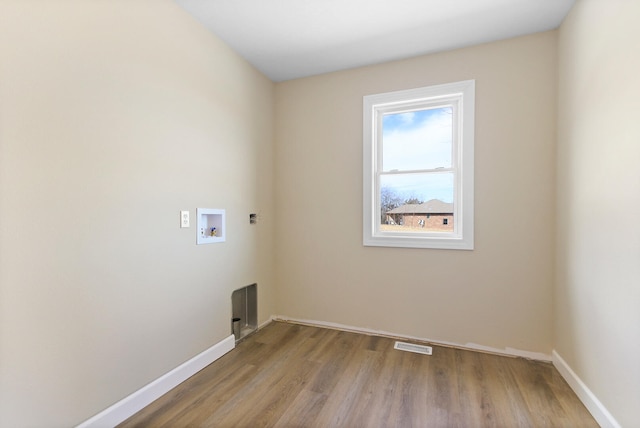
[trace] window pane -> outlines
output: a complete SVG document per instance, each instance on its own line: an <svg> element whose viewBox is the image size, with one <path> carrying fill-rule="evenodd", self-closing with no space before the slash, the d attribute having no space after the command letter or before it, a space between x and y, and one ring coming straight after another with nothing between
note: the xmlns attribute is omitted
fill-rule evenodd
<svg viewBox="0 0 640 428"><path fill-rule="evenodd" d="M472 250L474 246L473 187L475 80L458 82L363 96L363 245L410 248L426 248Z"/></svg>
<svg viewBox="0 0 640 428"><path fill-rule="evenodd" d="M450 232L454 230L454 180L453 173L428 173L380 175L380 231L430 232Z"/></svg>
<svg viewBox="0 0 640 428"><path fill-rule="evenodd" d="M398 171L450 168L452 164L452 127L453 121L452 106L437 108L398 113L383 114L383 148L382 153L383 171Z"/></svg>

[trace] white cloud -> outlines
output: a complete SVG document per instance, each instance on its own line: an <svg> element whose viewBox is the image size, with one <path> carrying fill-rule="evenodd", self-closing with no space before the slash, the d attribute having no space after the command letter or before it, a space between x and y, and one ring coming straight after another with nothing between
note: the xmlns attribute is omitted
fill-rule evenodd
<svg viewBox="0 0 640 428"><path fill-rule="evenodd" d="M440 167L451 167L452 141L452 115L445 112L429 116L423 123L406 130L401 127L391 132L384 133L383 139L383 167L385 171L400 170L434 169ZM405 121L404 115L413 116L405 120L414 120L415 113L407 113L402 115L402 121Z"/></svg>
<svg viewBox="0 0 640 428"><path fill-rule="evenodd" d="M416 115L415 112L408 112L406 113L398 114L398 117L403 125L409 125L413 124Z"/></svg>

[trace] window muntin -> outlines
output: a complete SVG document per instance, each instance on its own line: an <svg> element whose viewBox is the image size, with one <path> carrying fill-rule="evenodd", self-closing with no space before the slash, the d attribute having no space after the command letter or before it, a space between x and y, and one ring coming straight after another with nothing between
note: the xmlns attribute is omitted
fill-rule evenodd
<svg viewBox="0 0 640 428"><path fill-rule="evenodd" d="M364 96L364 196L363 200L364 218L364 245L431 248L473 249L473 172L474 80L456 83L368 96Z"/></svg>

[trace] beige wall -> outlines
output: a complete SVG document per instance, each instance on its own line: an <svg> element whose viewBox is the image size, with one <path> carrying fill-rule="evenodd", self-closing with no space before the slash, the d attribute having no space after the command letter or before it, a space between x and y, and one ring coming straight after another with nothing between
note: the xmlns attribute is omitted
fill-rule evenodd
<svg viewBox="0 0 640 428"><path fill-rule="evenodd" d="M15 1L0 1L0 426L72 426L86 419L230 335L231 290L257 281L259 285L260 322L275 312L272 273L272 167L273 85L171 1ZM196 207L227 208L227 241L223 244L195 246L195 227L179 229L179 211L189 209L194 222ZM250 212L260 212L260 224L250 227L248 217Z"/></svg>
<svg viewBox="0 0 640 428"><path fill-rule="evenodd" d="M555 211L556 32L555 31L433 55L281 83L276 86L276 201L279 208L276 222L278 301L279 312L288 317L336 323L463 344L473 343L500 349L508 348L550 354L552 347L552 314L554 242L554 228L547 220ZM464 80L476 79L475 190L475 251L463 251L362 247L362 99L364 95Z"/></svg>
<svg viewBox="0 0 640 428"><path fill-rule="evenodd" d="M558 34L550 32L475 47L272 85L171 1L4 0L0 2L0 426L69 426L79 423L229 335L231 290L258 281L260 322L275 314L393 332L449 342L549 353L554 347L623 426L634 426L640 391L640 279L639 106L638 5L632 1L579 0ZM476 250L458 251L362 247L362 95L476 78ZM227 208L227 243L195 247L195 227L179 229L177 212L188 208L194 221L196 207ZM557 214L557 241L547 219ZM250 212L259 212L259 225L248 225Z"/></svg>
<svg viewBox="0 0 640 428"><path fill-rule="evenodd" d="M638 426L640 395L640 82L640 53L638 49L640 5L637 1L605 0L578 1L561 28L559 40L559 76L557 254L556 329L555 348L587 386L624 427Z"/></svg>

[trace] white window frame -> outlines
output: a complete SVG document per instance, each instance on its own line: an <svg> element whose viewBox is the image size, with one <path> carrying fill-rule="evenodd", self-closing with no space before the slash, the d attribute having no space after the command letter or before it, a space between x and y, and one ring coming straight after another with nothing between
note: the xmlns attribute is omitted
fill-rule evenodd
<svg viewBox="0 0 640 428"><path fill-rule="evenodd" d="M474 137L475 79L459 82L365 96L363 98L363 246L371 246L472 250L474 246ZM414 109L429 108L435 105L454 105L452 165L450 169L454 176L454 232L393 232L380 230L380 176L382 172L382 117L384 113Z"/></svg>

